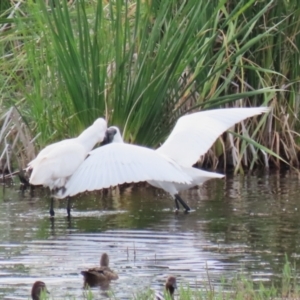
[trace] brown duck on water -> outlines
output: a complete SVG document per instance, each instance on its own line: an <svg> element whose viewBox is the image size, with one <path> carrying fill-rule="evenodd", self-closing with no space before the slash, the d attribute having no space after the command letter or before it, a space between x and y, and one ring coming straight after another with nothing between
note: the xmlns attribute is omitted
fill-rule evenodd
<svg viewBox="0 0 300 300"><path fill-rule="evenodd" d="M38 300L42 299L40 297L43 291L46 293L50 293L47 290L45 283L41 281L37 281L33 284L32 288L31 293L32 300Z"/></svg>
<svg viewBox="0 0 300 300"><path fill-rule="evenodd" d="M174 296L174 292L177 287L176 278L173 276L169 276L166 281L165 286L165 290L171 297L172 300ZM162 293L158 292L155 292L155 300L163 300L165 299Z"/></svg>
<svg viewBox="0 0 300 300"><path fill-rule="evenodd" d="M95 286L105 284L107 284L109 281L118 279L118 275L112 270L109 267L109 258L107 253L103 253L100 260L100 267L91 268L86 271L82 271L81 273L84 277L84 285Z"/></svg>

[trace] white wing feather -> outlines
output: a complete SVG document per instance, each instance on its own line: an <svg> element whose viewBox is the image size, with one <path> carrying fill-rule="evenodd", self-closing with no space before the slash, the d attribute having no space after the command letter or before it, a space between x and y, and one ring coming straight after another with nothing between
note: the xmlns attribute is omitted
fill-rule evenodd
<svg viewBox="0 0 300 300"><path fill-rule="evenodd" d="M257 107L255 108L230 108L205 111L183 116L179 118L173 130L161 147L156 150L158 153L163 154L176 161L179 165L188 167L196 163L200 156L206 153L220 135L235 124L249 117L263 113L268 112L270 108L264 107Z"/></svg>
<svg viewBox="0 0 300 300"><path fill-rule="evenodd" d="M57 197L62 198L68 196L72 196L85 191L89 191L98 190L125 183L129 183L152 180L174 182L185 184L191 183L191 177L182 171L181 167L167 158L153 150L143 147L134 145L119 143L113 143L108 145L98 148L90 152L90 154L69 179L65 186L65 192L60 191Z"/></svg>
<svg viewBox="0 0 300 300"><path fill-rule="evenodd" d="M191 188L197 185L201 185L208 180L215 178L223 178L225 175L213 172L206 171L192 167L182 167L182 171L187 175L191 177L191 182L187 184L184 184L176 182L164 182L152 180L146 181L150 184L158 188L161 188L168 192L174 197L174 195L181 191Z"/></svg>

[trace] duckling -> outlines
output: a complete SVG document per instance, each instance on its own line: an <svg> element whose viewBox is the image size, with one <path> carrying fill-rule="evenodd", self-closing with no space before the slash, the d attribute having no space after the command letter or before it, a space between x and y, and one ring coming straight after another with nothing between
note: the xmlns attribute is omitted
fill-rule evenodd
<svg viewBox="0 0 300 300"><path fill-rule="evenodd" d="M100 260L100 267L91 268L86 271L82 271L81 273L84 277L84 285L95 286L104 284L112 280L114 280L118 279L118 275L115 272L109 268L109 258L107 253L103 253Z"/></svg>
<svg viewBox="0 0 300 300"><path fill-rule="evenodd" d="M176 278L173 276L169 276L166 281L165 285L165 289L167 293L169 293L172 299L173 299L174 295L174 292L177 287ZM155 292L155 300L163 300L165 299L162 293L158 292Z"/></svg>
<svg viewBox="0 0 300 300"><path fill-rule="evenodd" d="M32 287L31 294L32 300L40 300L41 293L44 291L44 292L49 293L49 292L46 287L46 284L44 282L40 281L36 281L33 285Z"/></svg>

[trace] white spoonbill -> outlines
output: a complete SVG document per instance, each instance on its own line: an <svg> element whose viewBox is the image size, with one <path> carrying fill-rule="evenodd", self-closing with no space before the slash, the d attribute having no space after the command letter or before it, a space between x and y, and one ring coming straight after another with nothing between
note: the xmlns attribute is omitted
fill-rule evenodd
<svg viewBox="0 0 300 300"><path fill-rule="evenodd" d="M82 132L78 137L64 140L49 145L42 149L35 159L30 162L27 169L32 171L28 182L33 185L42 185L50 188L51 191L63 188L67 180L85 159L88 154L98 142L102 142L106 134L107 124L103 118L98 118L93 124ZM53 196L51 199L50 215L54 217L53 202ZM70 217L70 204L68 198L67 212Z"/></svg>
<svg viewBox="0 0 300 300"><path fill-rule="evenodd" d="M192 167L197 161L201 155L205 154L219 136L225 131L236 123L252 116L261 114L270 111L265 107L259 107L257 108L231 108L197 112L192 114L183 116L179 118L173 130L163 145L156 150L124 143L118 128L113 126L107 130L105 140L111 144L94 149L87 158L72 175L67 182L64 189L60 190L56 196L59 198L69 197L85 191L90 191L97 190L125 183L145 181L156 187L161 188L171 194L175 201L176 208L179 209L179 202L187 212L191 209L178 194L181 191L203 183L212 178L221 178L225 175L205 171Z"/></svg>

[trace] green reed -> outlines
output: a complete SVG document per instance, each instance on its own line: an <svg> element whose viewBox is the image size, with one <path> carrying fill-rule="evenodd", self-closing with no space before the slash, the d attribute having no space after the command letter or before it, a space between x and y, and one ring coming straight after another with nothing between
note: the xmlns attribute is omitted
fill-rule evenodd
<svg viewBox="0 0 300 300"><path fill-rule="evenodd" d="M0 10L0 29L0 102L2 110L15 104L27 120L34 133L42 132L38 141L41 147L50 142L77 134L99 116L105 116L110 123L121 127L126 141L156 147L165 139L180 116L188 112L219 107L272 105L273 111L268 117L256 118L245 122L246 133L240 124L234 129L237 133L250 137L294 165L298 165L298 133L299 49L300 12L296 0L287 2L258 2L253 0L231 1L141 1L110 1L98 0L88 1L78 0L68 4L65 0L39 1L26 2ZM234 138L230 145L239 154L233 163L236 170L243 172L243 167L252 168L255 164L280 166L281 160L259 146L249 146L249 141ZM228 136L219 139L204 162L208 166L213 167L222 155L225 161L228 154L227 147L229 141Z"/></svg>

